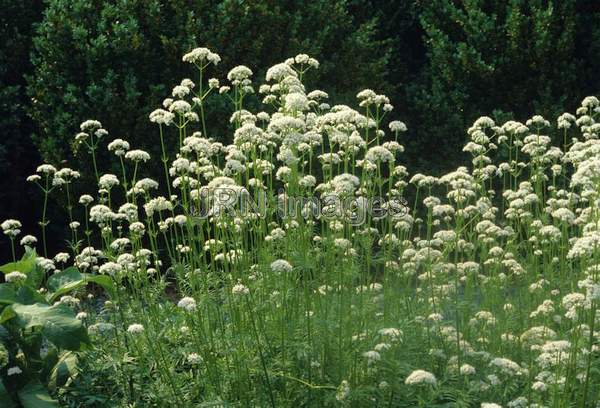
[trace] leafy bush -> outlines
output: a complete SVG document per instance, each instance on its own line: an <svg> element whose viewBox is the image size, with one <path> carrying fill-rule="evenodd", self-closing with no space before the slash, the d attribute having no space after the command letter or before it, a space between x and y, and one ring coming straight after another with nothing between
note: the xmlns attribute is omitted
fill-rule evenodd
<svg viewBox="0 0 600 408"><path fill-rule="evenodd" d="M231 69L236 61L243 60L253 69L264 75L264 68L288 55L302 51L328 56L328 63L322 67L322 78L328 82L332 93L356 92L356 81L368 81L375 86L385 87L386 43L371 39L374 28L370 21L356 27L343 1L226 2L197 1L193 2L146 0L139 2L113 2L82 0L52 0L47 6L43 20L36 32L32 60L36 70L29 80L29 92L34 101L31 113L40 130L33 139L45 160L56 164L66 159L73 162L69 147L74 136L73 130L83 117L98 117L109 129L118 129L121 135L157 157L161 149L149 140L151 131L147 121L147 114L175 84L172 79L192 74L181 63L181 55L197 43L205 43L223 49L221 65ZM222 137L229 131L226 101L208 103L207 110L222 118L210 123L211 135ZM175 150L171 143L166 144L170 152ZM105 163L106 155L98 159Z"/></svg>
<svg viewBox="0 0 600 408"><path fill-rule="evenodd" d="M35 140L44 158L56 164L66 158L72 161L69 146L72 130L81 117L96 116L109 128L115 128L142 142L149 129L144 121L146 113L173 84L167 83L168 78L187 76L179 64L179 56L194 44L205 43L224 50L222 63L229 69L236 60L243 60L260 75L269 64L300 51L328 58L319 75L328 85L327 92L344 97L356 91L355 83L369 82L374 89L386 89L413 132L413 140L407 143L411 165L427 171L445 171L462 162L458 152L466 139L463 129L482 113L496 111L496 119L527 117L539 110L555 115L565 106L575 108L579 95L596 93L600 88L597 71L600 10L593 1L453 2L442 0L423 2L374 2L366 0L347 2L211 2L149 1L137 4L54 0L49 2L44 21L38 30L33 60L37 68L29 80L29 94L34 98L33 119L40 127ZM224 119L211 123L215 135L226 136L229 130ZM210 112L227 112L225 106L216 102L207 106ZM153 153L156 146L139 144ZM154 61L141 66L137 61Z"/></svg>
<svg viewBox="0 0 600 408"><path fill-rule="evenodd" d="M419 84L407 90L414 108L404 113L420 126L409 150L422 153L425 161L435 159L444 171L462 162L458 151L465 141L463 130L485 112L494 112L498 121L530 116L539 110L555 117L566 107L575 108L581 94L592 94L600 91L600 83L588 68L594 66L599 54L597 48L589 39L597 37L597 22L600 18L600 10L584 1L519 1L453 2L445 0L423 2L417 14L423 29L427 58ZM431 156L429 147L436 145L435 156Z"/></svg>

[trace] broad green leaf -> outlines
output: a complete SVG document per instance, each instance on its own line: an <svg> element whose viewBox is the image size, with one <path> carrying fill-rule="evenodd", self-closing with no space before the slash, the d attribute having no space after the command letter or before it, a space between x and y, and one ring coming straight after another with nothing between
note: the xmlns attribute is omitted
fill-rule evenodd
<svg viewBox="0 0 600 408"><path fill-rule="evenodd" d="M5 284L0 284L0 304L11 304L16 302L16 293L12 285L4 283Z"/></svg>
<svg viewBox="0 0 600 408"><path fill-rule="evenodd" d="M88 283L92 282L97 284L104 288L107 293L112 297L114 296L114 286L110 277L103 275L82 274L73 266L51 276L48 280L48 288L54 293L51 293L47 296L48 302L53 302L61 296L86 285Z"/></svg>
<svg viewBox="0 0 600 408"><path fill-rule="evenodd" d="M102 287L112 299L115 295L115 288L114 284L112 280L109 276L103 275L96 275L84 274L85 278L88 282L92 282Z"/></svg>
<svg viewBox="0 0 600 408"><path fill-rule="evenodd" d="M82 281L83 277L76 267L70 267L63 270L52 275L48 278L47 285L48 289L53 292L57 290L61 287L73 282Z"/></svg>
<svg viewBox="0 0 600 408"><path fill-rule="evenodd" d="M27 285L21 287L17 290L16 299L16 303L27 305L30 305L36 303L45 303L45 299L43 295L41 295L38 291Z"/></svg>
<svg viewBox="0 0 600 408"><path fill-rule="evenodd" d="M38 292L29 286L25 285L20 287L15 291L13 284L8 284L0 284L0 305L11 304L15 303L26 304L33 304L39 302L45 302L45 298Z"/></svg>
<svg viewBox="0 0 600 408"><path fill-rule="evenodd" d="M44 275L43 271L36 265L36 251L26 246L26 252L20 261L8 263L0 266L0 272L7 273L18 271L27 275L27 283L36 288L39 286Z"/></svg>
<svg viewBox="0 0 600 408"><path fill-rule="evenodd" d="M62 304L58 304L50 306L45 304L37 303L32 305L26 305L14 304L6 308L0 316L0 324L4 321L12 318L18 326L24 329L39 327L45 337L59 348L71 350L79 350L82 345L89 344L89 339L85 328L80 320L76 319L71 309L67 306ZM11 310L14 315L10 317Z"/></svg>
<svg viewBox="0 0 600 408"><path fill-rule="evenodd" d="M51 397L46 389L38 381L31 381L20 390L18 392L19 399L23 407L24 408L55 408L59 407L58 402Z"/></svg>
<svg viewBox="0 0 600 408"><path fill-rule="evenodd" d="M78 363L78 359L76 354L70 351L61 353L58 361L53 368L48 379L48 385L51 390L64 386L68 380L74 377L76 373L76 368Z"/></svg>
<svg viewBox="0 0 600 408"><path fill-rule="evenodd" d="M0 272L7 273L14 271L18 271L26 274L30 272L36 265L36 258L35 251L29 250L23 255L22 259L16 262L11 262L0 266Z"/></svg>
<svg viewBox="0 0 600 408"><path fill-rule="evenodd" d="M8 307L4 308L1 314L0 315L0 325L4 324L5 323L15 317L16 317L16 315L11 305Z"/></svg>
<svg viewBox="0 0 600 408"><path fill-rule="evenodd" d="M0 407L5 408L17 408L17 404L16 403L12 398L6 389L1 379L0 380Z"/></svg>
<svg viewBox="0 0 600 408"><path fill-rule="evenodd" d="M57 300L61 296L65 295L70 292L81 287L85 287L86 282L82 280L81 281L71 282L67 284L62 287L57 291L48 295L47 296L47 300L50 304L51 303Z"/></svg>

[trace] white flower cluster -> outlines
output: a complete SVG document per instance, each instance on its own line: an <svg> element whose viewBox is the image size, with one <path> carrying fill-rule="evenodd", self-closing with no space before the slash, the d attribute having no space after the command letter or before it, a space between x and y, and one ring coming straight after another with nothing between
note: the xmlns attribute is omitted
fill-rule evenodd
<svg viewBox="0 0 600 408"><path fill-rule="evenodd" d="M427 371L419 369L412 372L405 380L405 384L410 385L427 385L434 386L438 383L435 375Z"/></svg>

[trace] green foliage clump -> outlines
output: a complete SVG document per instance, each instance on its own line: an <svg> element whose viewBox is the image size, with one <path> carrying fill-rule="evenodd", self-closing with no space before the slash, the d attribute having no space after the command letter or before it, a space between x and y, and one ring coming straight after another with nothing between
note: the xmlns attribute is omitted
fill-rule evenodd
<svg viewBox="0 0 600 408"><path fill-rule="evenodd" d="M589 40L598 36L590 21L598 21L598 12L590 13L584 2L574 0L562 1L459 1L436 0L422 3L418 17L424 33L427 61L418 86L409 90L413 108L409 116L426 130L416 135L415 142L418 146L407 147L421 151L428 150L423 157L427 161L433 158L427 146L435 145L434 156L443 167L451 168L460 162L458 152L466 137L464 131L476 118L485 113L495 112L496 119L503 120L511 118L518 120L530 116L537 111L547 112L550 117L555 117L566 107L574 109L581 94L597 92L599 83L587 68L597 58L598 50Z"/></svg>
<svg viewBox="0 0 600 408"><path fill-rule="evenodd" d="M32 59L36 71L29 79L29 92L33 99L32 116L41 129L33 139L45 160L55 163L71 157L69 146L82 119L94 115L110 129L118 130L120 136L149 150L151 154L158 156L157 141L150 133L147 116L175 84L171 79L192 75L190 69L182 68L181 55L199 45L222 49L222 65L227 69L233 68L235 61L244 60L260 77L267 67L289 55L305 52L318 57L326 54L328 62L319 70L331 93L356 92L358 83L367 81L377 87L384 88L387 49L384 42L372 38L374 27L371 20L356 26L343 1L225 2L198 1L194 2L146 0L139 2L110 2L83 0L55 0L48 3L44 18L37 31ZM229 107L210 102L207 108L210 112L222 113L220 121L216 121L211 136L223 135L227 129Z"/></svg>
<svg viewBox="0 0 600 408"><path fill-rule="evenodd" d="M0 266L0 271L4 276L5 283L0 283L0 406L10 408L15 407L36 408L59 407L58 402L51 397L48 391L55 391L71 380L76 373L78 358L74 352L87 348L91 344L85 327L80 319L76 318L68 304L79 300L67 294L92 282L102 286L111 294L113 287L110 278L104 276L81 274L74 266L58 272L46 279L46 274L34 250L26 246L26 251L21 260Z"/></svg>

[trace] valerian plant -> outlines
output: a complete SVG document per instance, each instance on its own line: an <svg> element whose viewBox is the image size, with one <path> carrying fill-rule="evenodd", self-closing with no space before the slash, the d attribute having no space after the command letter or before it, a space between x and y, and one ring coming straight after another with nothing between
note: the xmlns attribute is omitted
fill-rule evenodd
<svg viewBox="0 0 600 408"><path fill-rule="evenodd" d="M599 277L600 100L587 96L575 114L563 113L554 125L541 116L500 124L481 116L467 132L469 140L464 149L472 164L440 176L413 174L400 163L407 127L391 117L394 108L386 96L369 89L357 93L358 105L329 105L326 91L305 89L304 80L320 63L304 53L267 69L265 85L254 86L252 68L235 65L222 80L215 77L221 56L206 48L197 48L182 57L195 73L179 83L148 119L158 127L155 140L162 153L158 158L132 146L125 135L112 139L97 119L83 122L75 141L91 159L104 147L117 158L116 175L95 166L97 185L78 198L79 208L69 212L70 251L36 261L48 274L46 303L56 302L61 287L78 287L69 305L82 316L95 348L81 354L87 373L59 394L65 403L80 405L87 385L91 401L100 388L107 406L312 406L472 406L491 407L596 406L599 396L598 323ZM209 98L222 98L234 110L229 120L235 130L229 137L210 133L205 110ZM62 176L73 172L44 166L30 180L36 182L47 176L49 194L74 194ZM83 282L105 278L106 295L88 300ZM15 247L22 226L14 219L1 225ZM164 176L161 182L144 176L147 166L158 166ZM265 109L251 113L249 99L259 97ZM36 245L35 237L25 236L21 245ZM72 265L54 275L55 264Z"/></svg>

